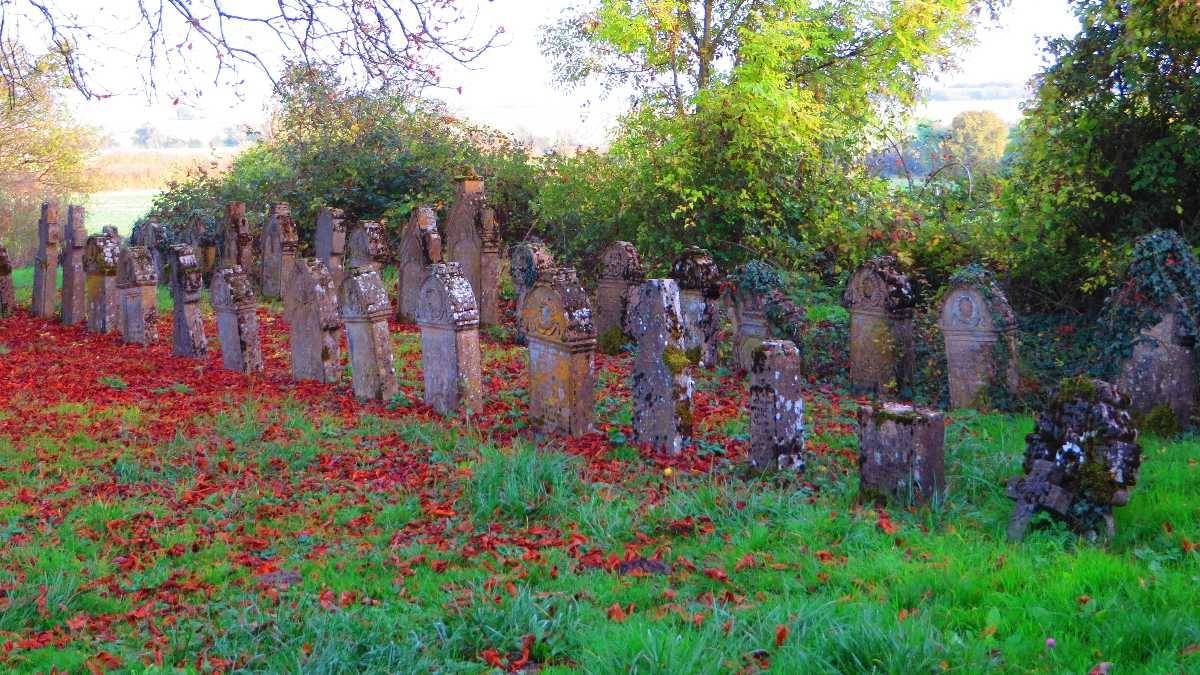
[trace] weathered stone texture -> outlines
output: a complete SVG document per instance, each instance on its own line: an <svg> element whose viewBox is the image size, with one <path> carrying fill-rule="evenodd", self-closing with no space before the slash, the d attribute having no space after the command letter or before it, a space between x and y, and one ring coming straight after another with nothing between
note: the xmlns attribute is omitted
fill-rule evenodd
<svg viewBox="0 0 1200 675"><path fill-rule="evenodd" d="M1180 313L1180 305L1176 303L1164 308L1159 314L1161 321L1143 331L1135 339L1132 353L1122 366L1116 381L1117 387L1131 398L1130 413L1142 418L1161 406L1170 409L1180 429L1189 427L1196 403L1197 387L1196 362L1194 341L1188 334Z"/></svg>
<svg viewBox="0 0 1200 675"><path fill-rule="evenodd" d="M749 394L749 415L750 435L749 462L751 470L756 472L775 471L802 472L806 466L804 447L805 424L804 419L803 378L800 369L800 353L793 342L780 340L769 340L763 342L754 353Z"/></svg>
<svg viewBox="0 0 1200 675"><path fill-rule="evenodd" d="M684 341L685 349L697 355L699 365L708 368L716 366L717 335L720 325L721 299L723 276L713 257L707 250L690 246L673 264L670 276L678 283L681 294L681 307L684 323Z"/></svg>
<svg viewBox="0 0 1200 675"><path fill-rule="evenodd" d="M344 262L347 234L347 219L344 211L338 208L326 207L318 213L314 246L316 256L327 268L335 288L339 288L345 274Z"/></svg>
<svg viewBox="0 0 1200 675"><path fill-rule="evenodd" d="M396 396L399 390L396 377L391 337L387 321L392 311L389 299L378 270L373 264L350 268L339 290L338 308L347 333L354 392L359 400L387 401Z"/></svg>
<svg viewBox="0 0 1200 675"><path fill-rule="evenodd" d="M879 256L864 263L849 280L843 299L850 312L850 383L853 391L874 396L895 395L912 387L915 368L914 308L915 295L907 276L898 270L898 261L892 256Z"/></svg>
<svg viewBox="0 0 1200 675"><path fill-rule="evenodd" d="M573 268L554 268L545 271L528 295L522 310L521 323L525 328L528 341L530 415L543 429L575 436L587 433L591 430L594 418L595 387L594 354L596 339L588 298Z"/></svg>
<svg viewBox="0 0 1200 675"><path fill-rule="evenodd" d="M165 258L160 250L165 234L162 225L152 218L135 224L131 232L129 239L130 246L141 246L146 248L151 258L156 275L160 283L165 283L169 276L166 266Z"/></svg>
<svg viewBox="0 0 1200 675"><path fill-rule="evenodd" d="M510 272L513 279L516 293L516 307L515 336L517 344L525 344L525 329L522 324L522 318L526 298L544 272L555 266L554 256L544 242L535 239L514 244L509 250L510 264Z"/></svg>
<svg viewBox="0 0 1200 675"><path fill-rule="evenodd" d="M884 499L908 503L922 503L940 498L945 486L944 461L944 442L945 420L943 413L895 403L885 403L859 408L859 455L860 493L864 498L878 500Z"/></svg>
<svg viewBox="0 0 1200 675"><path fill-rule="evenodd" d="M88 237L85 244L83 264L86 279L87 325L89 332L103 334L118 332L120 328L120 314L121 304L116 285L117 264L120 256L120 247L119 238L115 238L106 233Z"/></svg>
<svg viewBox="0 0 1200 675"><path fill-rule="evenodd" d="M143 246L129 246L121 250L117 267L116 284L120 298L120 329L124 343L146 345L156 342L159 338L157 322L157 295L158 271L149 250Z"/></svg>
<svg viewBox="0 0 1200 675"><path fill-rule="evenodd" d="M500 324L499 309L500 251L502 245L495 210L489 206L484 206L479 213L479 227L482 244L480 255L480 283L477 294L480 308L480 320L482 325L496 325Z"/></svg>
<svg viewBox="0 0 1200 675"><path fill-rule="evenodd" d="M339 382L341 378L341 325L338 314L336 292L330 272L322 261L315 259L298 259L289 286L285 289L287 314L286 318L290 330L293 378L301 381L308 380L331 384Z"/></svg>
<svg viewBox="0 0 1200 675"><path fill-rule="evenodd" d="M281 299L290 274L294 267L298 244L298 234L288 203L275 203L270 206L261 239L261 251L262 261L260 277L263 297L269 299Z"/></svg>
<svg viewBox="0 0 1200 675"><path fill-rule="evenodd" d="M373 221L358 221L351 226L347 238L347 254L348 268L357 268L370 267L381 272L383 262L387 254L387 246L382 227L380 223Z"/></svg>
<svg viewBox="0 0 1200 675"><path fill-rule="evenodd" d="M442 414L453 414L462 409L470 415L482 411L481 355L478 330L479 315L475 297L459 263L438 263L431 266L421 290L417 319L421 331L422 351L426 403Z"/></svg>
<svg viewBox="0 0 1200 675"><path fill-rule="evenodd" d="M447 216L445 231L445 256L447 261L459 262L462 272L478 302L481 288L481 258L484 242L481 230L481 220L482 212L486 205L486 195L483 180L473 177L461 179L458 185L455 200Z"/></svg>
<svg viewBox="0 0 1200 675"><path fill-rule="evenodd" d="M64 325L76 325L86 320L87 312L86 280L83 259L88 236L85 224L85 213L83 207L73 205L68 207L68 216L64 227L63 246L61 257L63 270L61 296L61 320Z"/></svg>
<svg viewBox="0 0 1200 675"><path fill-rule="evenodd" d="M987 407L991 402L987 401L988 389L994 385L1012 395L1019 393L1019 385L1016 322L1007 300L998 287L956 283L945 294L940 315L939 327L944 333L951 408Z"/></svg>
<svg viewBox="0 0 1200 675"><path fill-rule="evenodd" d="M435 262L441 262L441 242L437 227L436 215L430 206L421 206L414 210L402 233L398 261L398 284L397 292L398 316L401 320L410 321L415 320L420 296L420 290L424 283L428 267Z"/></svg>
<svg viewBox="0 0 1200 675"><path fill-rule="evenodd" d="M59 219L58 205L54 202L46 202L42 204L38 228L39 234L39 246L34 263L34 284L32 292L31 312L35 316L51 320L55 315L55 303L57 284L57 271L62 235Z"/></svg>
<svg viewBox="0 0 1200 675"><path fill-rule="evenodd" d="M738 369L749 372L753 368L755 352L770 335L770 329L765 310L764 299L762 295L750 289L740 288L732 292L732 297L735 338L733 353Z"/></svg>
<svg viewBox="0 0 1200 675"><path fill-rule="evenodd" d="M222 232L223 248L217 267L221 268L240 267L244 270L254 270L253 234L245 215L245 204L241 202L232 202L226 205L226 219ZM198 264L202 265L203 261L197 257ZM193 246L199 246L197 241Z"/></svg>
<svg viewBox="0 0 1200 675"><path fill-rule="evenodd" d="M597 290L594 322L598 335L602 336L614 330L625 331L628 308L631 300L631 291L639 286L644 278L644 271L636 248L630 242L616 241L604 250L600 260L600 277Z"/></svg>
<svg viewBox="0 0 1200 675"><path fill-rule="evenodd" d="M651 279L642 284L635 293L628 311L626 329L638 342L638 352L632 367L633 433L635 441L647 443L660 452L679 454L684 447L691 445L693 436L693 412L692 405L694 365L686 353L682 339L683 329L678 286L673 279Z"/></svg>
<svg viewBox="0 0 1200 675"><path fill-rule="evenodd" d="M199 262L196 257L192 246L185 244L176 244L171 247L168 259L170 271L170 285L173 303L173 354L177 356L196 358L204 358L207 354L207 342L200 313L200 303L203 280Z"/></svg>
<svg viewBox="0 0 1200 675"><path fill-rule="evenodd" d="M239 266L215 271L210 290L211 302L215 312L223 364L226 369L247 374L262 372L264 368L261 339L256 311L257 303L252 283L249 276Z"/></svg>
<svg viewBox="0 0 1200 675"><path fill-rule="evenodd" d="M0 317L6 317L11 315L16 309L16 304L14 288L12 280L12 264L7 249L0 243Z"/></svg>

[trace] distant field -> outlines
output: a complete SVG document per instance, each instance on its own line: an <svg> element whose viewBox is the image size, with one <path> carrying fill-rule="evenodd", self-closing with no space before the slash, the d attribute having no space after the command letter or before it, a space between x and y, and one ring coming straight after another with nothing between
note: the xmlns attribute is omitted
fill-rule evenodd
<svg viewBox="0 0 1200 675"><path fill-rule="evenodd" d="M123 236L128 236L135 221L148 211L158 190L147 189L93 193L85 205L89 231L97 232L107 225L114 225Z"/></svg>
<svg viewBox="0 0 1200 675"><path fill-rule="evenodd" d="M90 163L89 169L95 189L103 191L123 191L127 190L164 189L170 181L185 177L190 172L202 169L207 171L222 170L227 167L236 153L236 149L224 149L216 150L127 150L106 152L99 155Z"/></svg>

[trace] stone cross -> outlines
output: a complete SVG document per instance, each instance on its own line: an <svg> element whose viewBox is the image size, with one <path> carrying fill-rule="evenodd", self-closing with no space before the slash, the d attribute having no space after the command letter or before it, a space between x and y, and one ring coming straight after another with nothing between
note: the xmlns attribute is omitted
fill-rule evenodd
<svg viewBox="0 0 1200 675"><path fill-rule="evenodd" d="M244 202L231 202L226 205L226 220L222 232L223 246L217 268L225 268L238 266L245 270L254 269L253 234L246 218L246 210Z"/></svg>
<svg viewBox="0 0 1200 675"><path fill-rule="evenodd" d="M388 320L392 312L390 302L378 269L372 263L364 266L350 268L339 290L338 308L347 333L354 392L359 401L388 401L399 392Z"/></svg>
<svg viewBox="0 0 1200 675"><path fill-rule="evenodd" d="M124 343L147 345L156 342L159 337L157 325L157 295L158 273L149 249L144 246L130 246L122 249L117 264L116 284L120 298L120 329Z"/></svg>
<svg viewBox="0 0 1200 675"><path fill-rule="evenodd" d="M803 380L798 349L792 341L768 340L762 343L753 355L753 364L750 371L749 410L750 446L748 455L750 470L756 472L787 471L799 473L804 471L806 464L804 445L805 424L804 419Z"/></svg>
<svg viewBox="0 0 1200 675"><path fill-rule="evenodd" d="M432 208L428 206L419 206L413 212L402 233L398 261L397 303L398 307L397 315L401 320L410 321L415 319L421 288L424 282L429 265L441 261L440 235L438 234L436 216ZM430 253L436 254L436 259L430 258Z"/></svg>
<svg viewBox="0 0 1200 675"><path fill-rule="evenodd" d="M264 368L261 340L256 310L257 304L253 287L249 276L239 266L214 271L210 292L212 306L215 312L223 364L225 369L246 374L262 372Z"/></svg>
<svg viewBox="0 0 1200 675"><path fill-rule="evenodd" d="M922 503L940 498L945 486L944 461L944 441L945 419L942 413L895 403L883 403L859 408L859 454L860 494L863 499L881 502L890 500L902 503Z"/></svg>
<svg viewBox="0 0 1200 675"><path fill-rule="evenodd" d="M907 276L899 271L897 258L890 256L879 256L866 261L849 280L843 298L850 311L850 383L853 391L877 397L885 395L895 396L911 388L915 371L914 318L915 295Z"/></svg>
<svg viewBox="0 0 1200 675"><path fill-rule="evenodd" d="M479 228L482 245L480 253L480 278L477 296L479 303L481 325L496 325L500 324L499 307L500 253L502 245L495 210L489 206L485 206L478 212Z"/></svg>
<svg viewBox="0 0 1200 675"><path fill-rule="evenodd" d="M299 381L309 380L329 384L337 384L341 378L341 326L338 314L336 291L330 272L321 260L303 258L296 261L289 286L285 290L286 319L290 330L293 378Z"/></svg>
<svg viewBox="0 0 1200 675"><path fill-rule="evenodd" d="M739 369L747 372L752 369L754 353L764 341L770 338L770 329L766 315L765 298L759 291L745 287L739 287L732 292L733 316L735 328L734 356Z"/></svg>
<svg viewBox="0 0 1200 675"><path fill-rule="evenodd" d="M517 320L515 324L517 344L525 344L524 328L520 318L524 312L525 299L545 270L555 267L555 258L543 241L534 239L514 244L510 249L510 272L513 279L517 297L516 308Z"/></svg>
<svg viewBox="0 0 1200 675"><path fill-rule="evenodd" d="M207 354L207 343L199 306L203 284L202 274L192 246L187 244L172 245L168 255L170 274L170 286L173 303L173 342L172 353L176 356L195 358L204 358Z"/></svg>
<svg viewBox="0 0 1200 675"><path fill-rule="evenodd" d="M360 221L354 223L350 229L347 240L347 255L349 267L359 268L369 266L381 271L384 258L387 252L387 247L382 226L378 221Z"/></svg>
<svg viewBox="0 0 1200 675"><path fill-rule="evenodd" d="M270 205L266 222L261 235L261 274L262 296L267 299L281 299L290 274L294 267L298 244L298 234L288 203L276 203Z"/></svg>
<svg viewBox="0 0 1200 675"><path fill-rule="evenodd" d="M63 274L61 310L62 324L67 325L75 325L85 321L87 316L86 283L83 260L85 248L88 236L85 225L85 213L83 207L73 205L68 207L68 215L64 229L62 259Z"/></svg>
<svg viewBox="0 0 1200 675"><path fill-rule="evenodd" d="M693 441L693 414L692 405L694 365L684 350L682 321L678 286L673 279L652 279L643 283L633 295L626 322L626 331L638 342L638 350L632 366L633 434L635 441L649 443L656 451L677 455Z"/></svg>
<svg viewBox="0 0 1200 675"><path fill-rule="evenodd" d="M949 382L951 408L988 407L992 402L987 400L989 388L995 385L1013 396L1019 392L1018 358L1015 317L1004 294L994 282L982 281L953 283L945 294L938 324L944 335Z"/></svg>
<svg viewBox="0 0 1200 675"><path fill-rule="evenodd" d="M580 284L576 271L571 267L547 269L529 293L523 306L520 320L528 340L529 403L530 415L545 430L577 436L589 433L594 420L595 385L594 358L596 339L587 293Z"/></svg>
<svg viewBox="0 0 1200 675"><path fill-rule="evenodd" d="M86 241L83 262L86 279L87 325L89 332L100 334L119 332L121 303L116 284L117 265L120 254L120 240L107 233L89 236Z"/></svg>
<svg viewBox="0 0 1200 675"><path fill-rule="evenodd" d="M670 276L677 281L680 289L681 305L684 322L684 339L685 349L694 354L700 366L710 368L716 366L717 334L720 323L720 309L723 275L708 250L693 246L688 248L673 264Z"/></svg>
<svg viewBox="0 0 1200 675"><path fill-rule="evenodd" d="M1170 303L1157 312L1158 322L1138 333L1133 342L1133 351L1122 365L1116 380L1117 387L1131 397L1130 411L1135 417L1143 418L1159 407L1168 409L1174 414L1179 430L1189 427L1195 405L1198 384L1196 374L1196 357L1194 349L1194 336L1189 336L1183 319L1183 303L1174 298Z"/></svg>
<svg viewBox="0 0 1200 675"><path fill-rule="evenodd" d="M325 207L318 212L314 246L316 258L324 263L331 277L335 289L339 287L345 273L343 262L346 244L347 230L347 219L344 211L339 208Z"/></svg>
<svg viewBox="0 0 1200 675"><path fill-rule="evenodd" d="M32 294L31 312L35 316L47 319L53 318L55 314L55 301L57 282L57 271L62 233L59 221L57 202L43 202L41 209L41 215L39 221L39 248L34 261L34 284Z"/></svg>
<svg viewBox="0 0 1200 675"><path fill-rule="evenodd" d="M486 205L486 195L483 180L473 176L466 176L459 181L455 200L447 216L445 231L445 257L447 261L458 262L478 302L480 295L482 274L481 259L484 242L481 230L481 213Z"/></svg>
<svg viewBox="0 0 1200 675"><path fill-rule="evenodd" d="M0 317L6 317L11 315L15 311L16 307L15 294L12 279L12 267L11 260L6 248L0 243Z"/></svg>
<svg viewBox="0 0 1200 675"><path fill-rule="evenodd" d="M636 248L630 242L617 241L607 247L600 258L600 277L598 283L594 321L598 335L602 337L613 331L623 331L626 323L626 317L631 298L631 290L636 289L643 281L644 271Z"/></svg>
<svg viewBox="0 0 1200 675"><path fill-rule="evenodd" d="M430 266L422 289L416 318L421 332L422 358L425 386L425 402L443 415L455 414L461 407L470 414L482 411L481 356L478 328L479 314L474 295L459 263L437 263Z"/></svg>

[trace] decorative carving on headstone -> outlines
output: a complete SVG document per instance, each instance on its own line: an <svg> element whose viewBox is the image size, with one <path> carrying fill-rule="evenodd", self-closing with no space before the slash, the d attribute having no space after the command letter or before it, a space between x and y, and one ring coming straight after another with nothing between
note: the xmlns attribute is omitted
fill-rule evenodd
<svg viewBox="0 0 1200 675"><path fill-rule="evenodd" d="M290 284L285 290L286 319L290 329L293 379L308 380L331 384L339 382L341 378L341 325L337 307L336 291L330 272L321 260L303 258L296 261Z"/></svg>
<svg viewBox="0 0 1200 675"><path fill-rule="evenodd" d="M482 245L480 255L480 282L477 295L479 303L481 325L496 325L500 324L499 309L500 254L501 246L499 227L494 208L485 205L478 213L479 227Z"/></svg>
<svg viewBox="0 0 1200 675"><path fill-rule="evenodd" d="M525 344L525 330L520 319L524 311L525 299L544 271L555 266L554 256L544 242L535 239L517 243L510 248L510 269L516 292L516 319L515 324L516 340L518 344Z"/></svg>
<svg viewBox="0 0 1200 675"><path fill-rule="evenodd" d="M14 288L12 280L12 264L7 249L0 243L0 318L9 316L16 310L16 304Z"/></svg>
<svg viewBox="0 0 1200 675"><path fill-rule="evenodd" d="M1110 536L1114 535L1113 508L1125 505L1138 478L1142 451L1137 442L1138 433L1130 421L1128 396L1104 381L1080 377L1063 381L1053 396L1048 409L1039 415L1034 432L1027 436L1022 476L1010 479L1006 495L1017 502L1008 529L1010 539L1021 540L1034 514L1041 510L1067 523L1080 534Z"/></svg>
<svg viewBox="0 0 1200 675"><path fill-rule="evenodd" d="M894 256L879 256L867 260L849 280L842 300L850 312L850 382L853 391L874 396L895 395L911 388L915 371L914 320L915 294L906 275L899 271L899 263Z"/></svg>
<svg viewBox="0 0 1200 675"><path fill-rule="evenodd" d="M637 251L633 244L623 241L617 241L608 246L601 255L600 264L600 276L596 294L596 305L594 315L594 323L599 336L606 341L606 335L614 331L625 331L627 313L631 300L631 290L636 289L643 281L644 271Z"/></svg>
<svg viewBox="0 0 1200 675"><path fill-rule="evenodd" d="M478 330L479 314L475 298L458 262L431 264L421 290L416 320L420 327L426 403L442 414L455 414L460 408L470 414L482 411L481 356Z"/></svg>
<svg viewBox="0 0 1200 675"><path fill-rule="evenodd" d="M684 324L684 348L695 354L699 365L708 368L716 366L717 334L720 323L720 306L723 277L715 261L707 250L693 246L687 248L674 263L670 275L679 285Z"/></svg>
<svg viewBox="0 0 1200 675"><path fill-rule="evenodd" d="M359 400L387 401L396 396L399 390L395 372L394 359L388 320L392 311L390 302L378 269L369 263L364 266L350 268L339 290L338 308L347 333L354 393Z"/></svg>
<svg viewBox="0 0 1200 675"><path fill-rule="evenodd" d="M290 274L294 267L298 245L298 234L288 203L275 203L270 206L261 239L261 281L263 298L281 299Z"/></svg>
<svg viewBox="0 0 1200 675"><path fill-rule="evenodd" d="M483 180L473 175L469 175L460 179L457 187L455 200L447 216L445 230L445 260L460 263L463 276L467 279L478 302L481 288L481 258L484 242L481 230L481 213L486 205L486 194Z"/></svg>
<svg viewBox="0 0 1200 675"><path fill-rule="evenodd" d="M543 429L575 436L583 435L591 429L594 418L595 387L594 354L596 339L588 298L573 267L547 269L529 293L523 306L520 322L525 328L528 342L529 402L530 415Z"/></svg>
<svg viewBox="0 0 1200 675"><path fill-rule="evenodd" d="M203 285L203 279L199 263L191 246L187 244L177 244L170 247L168 258L170 273L170 286L173 303L173 355L178 356L196 358L204 358L207 354L207 343L199 307Z"/></svg>
<svg viewBox="0 0 1200 675"><path fill-rule="evenodd" d="M63 270L61 296L61 317L63 325L75 325L86 320L87 312L86 279L84 271L84 251L88 237L85 224L85 212L82 206L68 206L68 214L64 229L63 248L61 256Z"/></svg>
<svg viewBox="0 0 1200 675"><path fill-rule="evenodd" d="M694 364L684 350L682 320L678 286L673 279L652 279L646 281L633 293L626 323L626 330L637 341L638 350L632 366L633 436L636 441L647 443L658 451L675 455L691 444L693 436L693 410L692 405Z"/></svg>
<svg viewBox="0 0 1200 675"><path fill-rule="evenodd" d="M347 229L347 218L344 211L338 208L326 207L318 213L314 247L316 258L324 263L329 273L335 289L339 287L345 275L345 270L343 262L346 247Z"/></svg>
<svg viewBox="0 0 1200 675"><path fill-rule="evenodd" d="M863 499L880 502L889 500L905 503L921 503L940 498L945 485L944 462L944 442L945 420L943 413L896 403L883 403L859 408L859 455L860 493Z"/></svg>
<svg viewBox="0 0 1200 675"><path fill-rule="evenodd" d="M804 418L803 383L799 351L793 342L780 340L766 340L754 353L750 372L749 411L750 436L749 463L751 470L756 472L775 471L803 472L806 466L804 447L805 422Z"/></svg>
<svg viewBox="0 0 1200 675"><path fill-rule="evenodd" d="M160 249L165 237L163 226L152 216L146 220L136 223L131 232L128 243L132 246L141 246L146 248L151 258L159 283L165 283L169 275L166 269L165 259Z"/></svg>
<svg viewBox="0 0 1200 675"><path fill-rule="evenodd" d="M120 254L119 238L107 233L89 236L85 243L83 266L86 278L87 326L89 332L100 334L113 333L119 331L121 303L116 284L117 265Z"/></svg>
<svg viewBox="0 0 1200 675"><path fill-rule="evenodd" d="M121 250L117 265L116 284L120 298L120 329L123 341L130 344L148 345L157 341L159 337L157 323L157 295L158 273L149 250L143 246L129 246Z"/></svg>
<svg viewBox="0 0 1200 675"><path fill-rule="evenodd" d="M257 303L252 283L248 274L238 266L214 271L210 292L212 306L215 312L223 364L225 369L246 374L262 372L264 368L262 345L257 316Z"/></svg>
<svg viewBox="0 0 1200 675"><path fill-rule="evenodd" d="M387 247L382 226L378 221L359 221L351 225L347 237L347 252L346 259L349 267L360 268L369 266L377 270L382 270L382 264L387 252Z"/></svg>
<svg viewBox="0 0 1200 675"><path fill-rule="evenodd" d="M988 400L993 390L1012 396L1019 393L1018 355L1015 317L1003 292L987 273L978 268L968 268L954 275L943 299L938 326L944 333L951 408L988 407L996 402Z"/></svg>
<svg viewBox="0 0 1200 675"><path fill-rule="evenodd" d="M436 262L441 262L441 243L437 228L436 214L430 206L419 206L413 212L402 233L398 262L397 302L398 306L398 317L402 320L415 320L421 288L425 280L428 266ZM431 253L437 258L430 258Z"/></svg>
<svg viewBox="0 0 1200 675"><path fill-rule="evenodd" d="M34 286L32 292L31 312L35 316L51 320L55 315L55 302L57 283L57 267L59 259L62 231L59 221L58 205L54 202L46 202L42 204L39 222L39 246L34 263Z"/></svg>

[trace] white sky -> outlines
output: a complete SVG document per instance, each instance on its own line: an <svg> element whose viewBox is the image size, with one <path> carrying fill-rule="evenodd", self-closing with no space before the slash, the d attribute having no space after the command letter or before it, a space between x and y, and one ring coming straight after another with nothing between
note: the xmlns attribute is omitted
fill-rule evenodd
<svg viewBox="0 0 1200 675"><path fill-rule="evenodd" d="M479 3L478 27L504 26L501 45L484 55L470 70L459 67L444 68L442 78L448 89L433 91L457 113L511 132L527 131L552 139L560 137L591 144L600 144L626 102L619 94L603 99L596 88L563 92L552 81L550 65L539 52L540 27L556 18L572 0L494 0ZM247 70L248 82L240 99L226 91L209 89L202 98L184 99L180 105L188 106L198 122L176 122L177 111L170 101L149 105L127 54L113 55L114 62L124 61L129 73L127 90L101 101L80 101L76 107L79 120L102 128L124 145L134 129L148 122L168 133L186 137L216 135L224 126L261 123L269 112L269 90L263 78ZM1039 38L1074 33L1078 27L1064 0L1015 0L1000 16L999 25L989 25L980 32L978 44L960 54L958 71L943 74L928 86L931 92L954 90L972 84L1007 83L1019 90L1042 65ZM1010 122L1018 119L1020 98L1013 95L1011 86L1003 97L986 100L936 100L926 103L917 114L947 121L962 110L993 110Z"/></svg>

